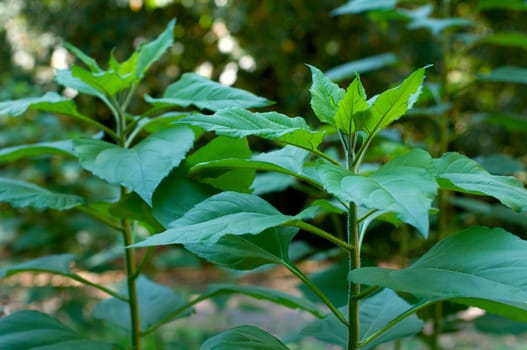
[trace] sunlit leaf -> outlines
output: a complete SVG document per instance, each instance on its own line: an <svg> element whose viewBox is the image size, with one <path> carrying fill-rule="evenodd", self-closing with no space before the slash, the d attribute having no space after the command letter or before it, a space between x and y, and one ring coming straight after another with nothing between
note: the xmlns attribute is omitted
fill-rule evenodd
<svg viewBox="0 0 527 350"><path fill-rule="evenodd" d="M102 350L113 350L113 345L89 340L81 336L58 321L45 314L35 311L26 310L17 312L7 316L0 318L0 348L3 350L42 350L46 349L61 350L91 350L95 349Z"/></svg>
<svg viewBox="0 0 527 350"><path fill-rule="evenodd" d="M432 160L429 154L421 150L414 150L387 163L369 176L356 175L342 168L322 163L318 166L318 173L325 188L328 192L347 202L353 201L358 205L395 213L399 219L417 228L425 237L428 233L429 225L428 214L437 191L437 186L432 168Z"/></svg>
<svg viewBox="0 0 527 350"><path fill-rule="evenodd" d="M45 142L21 145L0 149L0 163L6 163L15 161L22 158L32 158L47 155L61 155L74 156L72 140L62 140L64 141Z"/></svg>
<svg viewBox="0 0 527 350"><path fill-rule="evenodd" d="M77 77L73 76L72 70L68 69L61 69L56 71L55 77L56 82L63 86L71 88L76 90L81 93L97 97L109 104L108 98L100 91L86 82ZM75 65L72 67L76 67Z"/></svg>
<svg viewBox="0 0 527 350"><path fill-rule="evenodd" d="M74 141L74 148L83 167L97 176L113 184L122 185L139 194L150 205L152 194L161 181L181 162L194 143L194 133L187 127L180 126L159 131L150 135L132 148L126 149L104 141L82 138Z"/></svg>
<svg viewBox="0 0 527 350"><path fill-rule="evenodd" d="M340 81L352 78L357 74L362 74L388 66L397 63L398 61L397 57L392 53L385 53L383 54L375 55L343 64L333 68L325 72L325 76L333 81Z"/></svg>
<svg viewBox="0 0 527 350"><path fill-rule="evenodd" d="M339 102L335 116L335 120L337 128L345 133L350 134L355 131L355 122L356 116L363 112L367 111L369 107L366 101L366 93L358 75L348 87L344 96Z"/></svg>
<svg viewBox="0 0 527 350"><path fill-rule="evenodd" d="M6 202L15 207L22 207L45 208L60 210L66 210L83 204L84 199L78 196L70 194L56 193L43 188L31 183L18 180L4 178L0 178L0 202Z"/></svg>
<svg viewBox="0 0 527 350"><path fill-rule="evenodd" d="M349 2L339 7L331 12L332 15L336 15L353 14L375 10L387 10L394 9L398 0L350 0Z"/></svg>
<svg viewBox="0 0 527 350"><path fill-rule="evenodd" d="M152 64L158 60L173 44L173 33L176 20L172 19L168 24L166 28L156 39L152 41L142 45L139 49L138 54L136 73L135 74L138 79L141 79Z"/></svg>
<svg viewBox="0 0 527 350"><path fill-rule="evenodd" d="M495 198L505 205L517 211L527 211L527 191L522 183L514 177L508 176L498 176L489 174L478 162L458 153L450 152L445 154L434 162L438 173L438 182L441 188L456 191L477 195L481 195L490 196Z"/></svg>
<svg viewBox="0 0 527 350"><path fill-rule="evenodd" d="M181 218L172 222L167 230L159 234L154 235L134 245L136 247L156 246L160 245L200 243L206 245L213 245L226 235L258 234L267 229L285 224L290 221L309 217L315 214L313 210L307 210L295 216L284 215L262 198L252 195L234 192L223 192L209 198L198 204L190 210Z"/></svg>
<svg viewBox="0 0 527 350"><path fill-rule="evenodd" d="M227 330L205 341L200 348L200 350L282 350L288 350L288 348L279 340L267 332L252 326L238 326L238 327Z"/></svg>
<svg viewBox="0 0 527 350"><path fill-rule="evenodd" d="M78 48L72 44L67 42L63 45L71 52L93 72L101 72L102 70L96 61L96 60L86 54Z"/></svg>
<svg viewBox="0 0 527 350"><path fill-rule="evenodd" d="M264 98L255 95L247 91L227 86L221 84L194 73L185 73L178 81L168 86L161 98L155 98L145 95L145 101L157 107L167 107L172 106L185 107L194 106L202 110L218 111L222 109L237 107L243 108L262 107L269 106L272 102Z"/></svg>
<svg viewBox="0 0 527 350"><path fill-rule="evenodd" d="M183 307L187 302L183 297L166 287L151 281L143 276L139 276L136 281L140 314L141 330L145 331L157 323L170 321L176 317L180 317L187 314L173 315L173 312ZM130 330L130 309L129 304L121 300L114 298L108 298L97 304L94 310L93 314L95 318L107 321L126 330ZM126 289L122 289L122 294L127 295Z"/></svg>
<svg viewBox="0 0 527 350"><path fill-rule="evenodd" d="M372 267L366 267L350 272L350 279L363 284L380 286L407 293L431 300L449 300L483 308L491 312L525 322L527 318L527 281L523 276L527 266L527 258L525 254L527 242L499 228L475 227L453 234L438 243L407 269L400 270Z"/></svg>
<svg viewBox="0 0 527 350"><path fill-rule="evenodd" d="M304 119L300 117L291 118L285 115L276 112L258 113L253 113L244 109L235 108L218 111L213 116L195 115L184 118L179 122L189 124L200 127L208 131L214 131L219 135L223 135L238 138L254 135L267 139L278 141L314 151L323 140L324 133L317 131L311 130Z"/></svg>
<svg viewBox="0 0 527 350"><path fill-rule="evenodd" d="M390 322L409 309L411 306L392 291L386 289L371 297L361 301L359 314L360 322L360 341L368 343L360 347L363 349L369 349L386 342L412 335L421 331L423 327L423 322L414 315L408 317L403 319L390 328L380 334L375 334ZM302 332L305 335L309 335L326 342L343 346L347 346L348 335L349 331L335 316L331 315L325 319L320 321L316 321L307 326Z"/></svg>
<svg viewBox="0 0 527 350"><path fill-rule="evenodd" d="M312 74L312 84L310 89L311 99L310 104L313 111L319 120L323 122L335 125L334 117L337 110L337 105L344 95L344 90L334 83L322 72L315 67L308 65Z"/></svg>
<svg viewBox="0 0 527 350"><path fill-rule="evenodd" d="M135 76L132 74L121 75L118 71L112 70L105 71L94 73L84 69L84 68L77 66L73 66L71 72L72 76L79 79L86 84L103 94L109 96L113 96L121 91L131 87L135 80Z"/></svg>

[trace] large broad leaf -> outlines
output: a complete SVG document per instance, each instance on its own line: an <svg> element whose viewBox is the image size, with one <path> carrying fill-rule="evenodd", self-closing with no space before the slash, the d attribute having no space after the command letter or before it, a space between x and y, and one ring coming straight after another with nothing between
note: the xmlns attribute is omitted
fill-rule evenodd
<svg viewBox="0 0 527 350"><path fill-rule="evenodd" d="M213 245L205 245L197 243L191 244L185 244L185 248L200 257L214 264L223 266L228 268L242 270L251 270L260 266L268 264L280 264L289 262L288 252L291 241L298 231L298 229L290 227L278 227L274 228L270 228L257 235L252 234L236 235L226 235L221 238Z"/></svg>
<svg viewBox="0 0 527 350"><path fill-rule="evenodd" d="M356 116L368 110L369 107L366 101L366 93L358 75L348 87L345 94L338 104L337 111L335 115L335 120L337 128L345 133L350 134L355 131L355 122Z"/></svg>
<svg viewBox="0 0 527 350"><path fill-rule="evenodd" d="M319 318L322 318L324 314L317 305L302 297L293 295L274 289L262 287L228 284L211 284L205 294L207 298L230 294L242 294L260 300L264 300L292 309L297 309L306 311Z"/></svg>
<svg viewBox="0 0 527 350"><path fill-rule="evenodd" d="M61 254L59 255L52 255L39 258L11 266L0 268L0 278L5 278L21 272L46 272L68 276L72 275L70 270L70 266L74 259L74 254Z"/></svg>
<svg viewBox="0 0 527 350"><path fill-rule="evenodd" d="M408 109L411 108L416 101L421 91L422 85L424 79L425 67L415 71L409 76L398 86L388 90L372 98L369 102L371 104L370 113L366 114L356 120L357 129L365 131L370 135L374 135L405 114Z"/></svg>
<svg viewBox="0 0 527 350"><path fill-rule="evenodd" d="M365 267L351 272L350 277L353 281L364 284L380 286L408 293L431 300L444 300L448 299L470 305L481 307L495 313L518 320L527 321L527 280L526 276L527 266L527 242L499 228L474 227L451 235L438 243L411 266L402 270L396 270L372 267Z"/></svg>
<svg viewBox="0 0 527 350"><path fill-rule="evenodd" d="M213 81L194 73L184 73L179 81L168 86L161 98L155 98L145 95L145 101L157 107L163 107L172 106L185 107L194 106L202 110L216 111L227 108L236 107L244 108L263 107L270 105L271 101L240 89L229 87Z"/></svg>
<svg viewBox="0 0 527 350"><path fill-rule="evenodd" d="M398 61L397 57L392 53L386 53L382 54L371 56L343 64L333 68L325 72L326 77L334 81L340 81L352 78L357 74L362 74L391 65L396 64Z"/></svg>
<svg viewBox="0 0 527 350"><path fill-rule="evenodd" d="M310 105L315 114L320 121L334 125L335 125L334 117L337 110L337 105L344 95L344 90L334 83L322 72L315 67L308 65L312 74L312 85L310 89L311 97Z"/></svg>
<svg viewBox="0 0 527 350"><path fill-rule="evenodd" d="M358 205L373 209L395 213L399 219L417 228L425 237L428 233L429 225L429 211L437 190L437 186L432 168L432 160L429 154L421 150L414 150L387 163L369 176L356 175L342 168L323 163L318 165L318 173L326 190L340 199L347 202L354 202Z"/></svg>
<svg viewBox="0 0 527 350"><path fill-rule="evenodd" d="M74 148L83 167L97 176L113 184L122 185L139 194L150 205L152 194L161 181L181 162L194 143L194 134L190 128L178 126L154 133L130 149L126 149L103 141L91 139L78 139L74 141Z"/></svg>
<svg viewBox="0 0 527 350"><path fill-rule="evenodd" d="M112 345L89 340L81 336L58 321L43 313L28 310L17 312L8 316L0 318L0 348L3 350L69 350L73 349L80 350L91 350L95 349L104 350L109 350L114 349Z"/></svg>
<svg viewBox="0 0 527 350"><path fill-rule="evenodd" d="M141 331L146 331L158 324L170 321L176 317L182 317L187 313L174 315L174 311L182 308L187 302L184 298L170 289L149 280L143 276L139 276L136 281L139 305L141 327ZM108 298L97 304L93 314L95 318L105 320L126 330L130 330L130 311L129 304L121 300L114 298ZM128 293L123 289L122 294L126 295Z"/></svg>
<svg viewBox="0 0 527 350"><path fill-rule="evenodd" d="M18 116L30 109L45 111L75 116L82 116L77 110L76 106L73 100L67 98L54 92L49 92L40 97L32 97L15 100L12 100L0 102L0 115L5 115Z"/></svg>
<svg viewBox="0 0 527 350"><path fill-rule="evenodd" d="M410 309L411 305L407 303L392 291L386 289L365 300L360 302L360 341L363 345L359 349L369 349L379 344L412 335L422 330L423 322L414 315L412 315L403 319L392 327L384 330L383 328L400 315ZM311 336L326 342L343 346L347 346L348 334L348 330L335 316L331 315L325 319L320 321L316 321L307 326L301 333Z"/></svg>
<svg viewBox="0 0 527 350"><path fill-rule="evenodd" d="M387 10L394 9L398 0L350 0L349 2L339 7L331 12L332 15L336 15L353 14L375 10Z"/></svg>
<svg viewBox="0 0 527 350"><path fill-rule="evenodd" d="M498 176L489 174L479 163L458 153L449 152L445 154L439 159L435 160L435 165L437 169L437 181L442 189L451 190L478 195L492 196L505 205L517 211L527 211L527 191L521 182L515 178L510 176Z"/></svg>
<svg viewBox="0 0 527 350"><path fill-rule="evenodd" d="M514 83L527 84L527 68L511 66L503 66L495 69L488 74L479 76L480 79L483 80L499 82Z"/></svg>
<svg viewBox="0 0 527 350"><path fill-rule="evenodd" d="M136 70L135 74L138 79L142 78L150 66L156 61L172 46L173 42L173 33L176 20L172 19L168 24L165 30L154 40L145 44L140 47L137 61Z"/></svg>
<svg viewBox="0 0 527 350"><path fill-rule="evenodd" d="M209 131L214 131L219 135L223 135L238 138L254 135L267 139L281 142L309 150L316 151L323 139L324 133L311 130L304 119L299 117L291 118L287 116L276 112L258 113L253 113L244 109L235 108L218 111L213 116L199 115L195 115L184 118L179 122L197 126Z"/></svg>
<svg viewBox="0 0 527 350"><path fill-rule="evenodd" d="M240 326L225 331L207 340L200 348L200 350L288 350L288 348L279 340L267 332L252 326Z"/></svg>
<svg viewBox="0 0 527 350"><path fill-rule="evenodd" d="M75 195L51 192L34 184L17 180L4 178L0 178L0 202L6 202L15 207L22 207L45 208L60 210L66 210L80 205L84 202L83 198Z"/></svg>
<svg viewBox="0 0 527 350"><path fill-rule="evenodd" d="M133 247L141 247L174 244L181 244L200 243L206 245L213 245L226 235L258 234L267 229L285 224L290 221L306 218L315 215L314 210L306 210L295 216L284 215L262 198L252 195L234 192L223 192L209 198L198 204L190 210L181 218L171 223L166 231L150 237L143 241L133 245Z"/></svg>
<svg viewBox="0 0 527 350"><path fill-rule="evenodd" d="M15 161L22 158L37 157L44 155L61 155L74 156L72 140L62 140L64 141L46 142L16 146L0 149L0 163L6 163Z"/></svg>

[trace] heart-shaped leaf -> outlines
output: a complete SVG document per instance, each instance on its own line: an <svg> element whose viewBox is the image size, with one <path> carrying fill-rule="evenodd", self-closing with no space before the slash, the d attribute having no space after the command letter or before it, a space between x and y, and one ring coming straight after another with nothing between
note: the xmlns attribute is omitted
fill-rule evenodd
<svg viewBox="0 0 527 350"><path fill-rule="evenodd" d="M180 126L153 133L132 148L126 149L113 144L98 140L90 139L78 139L74 141L74 149L77 154L81 164L85 169L110 183L124 186L137 193L150 205L153 192L159 184L183 159L194 143L194 134L190 128Z"/></svg>
<svg viewBox="0 0 527 350"><path fill-rule="evenodd" d="M0 202L6 202L15 207L22 207L45 208L59 210L66 210L80 205L84 203L84 199L78 196L69 194L55 193L31 183L12 179L0 178Z"/></svg>
<svg viewBox="0 0 527 350"><path fill-rule="evenodd" d="M304 119L299 117L291 118L287 116L276 112L258 113L253 113L244 109L236 108L232 108L216 112L213 116L197 115L193 115L182 119L178 122L186 123L200 127L207 131L214 131L219 135L223 135L238 138L254 135L267 139L281 142L312 151L316 151L323 139L324 133L311 130Z"/></svg>
<svg viewBox="0 0 527 350"><path fill-rule="evenodd" d="M522 183L515 178L510 176L497 176L489 174L479 163L458 153L449 152L444 154L441 158L434 161L435 166L437 170L437 181L441 188L476 195L481 195L490 196L495 198L505 205L517 211L527 211L527 191Z"/></svg>
<svg viewBox="0 0 527 350"><path fill-rule="evenodd" d="M157 107L177 106L185 108L190 106L194 106L201 110L218 111L222 109L236 107L249 108L265 107L273 103L271 101L240 89L229 87L213 81L194 73L184 73L179 81L168 86L162 98L155 98L145 95L145 101Z"/></svg>
<svg viewBox="0 0 527 350"><path fill-rule="evenodd" d="M136 281L141 323L141 329L143 332L158 324L170 321L177 317L181 317L187 315L187 313L174 315L173 312L179 309L183 309L187 302L183 297L166 287L153 282L143 276L139 276ZM95 318L105 320L126 330L130 330L130 311L129 304L121 300L114 298L108 298L97 304L93 314ZM124 295L128 294L124 288L121 292Z"/></svg>
<svg viewBox="0 0 527 350"><path fill-rule="evenodd" d="M312 74L312 85L310 89L311 97L310 105L313 111L319 120L323 122L335 125L334 117L337 110L337 105L344 95L344 90L334 83L322 72L315 67L308 65Z"/></svg>
<svg viewBox="0 0 527 350"><path fill-rule="evenodd" d="M207 340L200 348L200 350L280 350L288 350L288 348L278 339L267 332L252 326L240 326L225 331Z"/></svg>
<svg viewBox="0 0 527 350"><path fill-rule="evenodd" d="M464 231L452 234L437 244L411 266L402 270L371 267L365 267L351 272L350 277L353 281L364 284L384 287L433 300L450 300L484 308L491 312L522 321L527 321L527 290L527 282L524 276L527 266L527 258L525 254L527 242L499 228L474 227Z"/></svg>
<svg viewBox="0 0 527 350"><path fill-rule="evenodd" d="M226 235L258 234L267 229L286 224L287 222L311 217L315 214L314 210L308 209L295 216L285 215L281 213L269 203L257 196L234 192L223 192L209 198L195 206L179 219L172 222L166 231L149 237L145 240L133 245L133 247L142 247L175 244L185 244L198 243L206 245L213 245Z"/></svg>
<svg viewBox="0 0 527 350"><path fill-rule="evenodd" d="M95 349L104 350L113 350L113 345L89 340L81 336L58 321L45 314L35 311L26 310L14 313L5 317L0 318L0 348L4 350L37 350L41 349L68 350L74 349L79 350L91 350Z"/></svg>
<svg viewBox="0 0 527 350"><path fill-rule="evenodd" d="M370 175L366 176L353 174L345 169L324 163L318 164L318 173L326 190L340 199L347 202L354 202L358 205L395 213L399 219L417 228L425 237L428 233L429 225L428 214L437 191L437 186L432 169L432 159L427 152L420 150L414 150L406 154L395 158Z"/></svg>

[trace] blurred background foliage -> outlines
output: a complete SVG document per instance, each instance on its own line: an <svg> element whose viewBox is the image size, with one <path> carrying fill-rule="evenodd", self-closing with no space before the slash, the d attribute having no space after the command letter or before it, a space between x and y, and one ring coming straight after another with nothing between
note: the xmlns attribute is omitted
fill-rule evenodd
<svg viewBox="0 0 527 350"><path fill-rule="evenodd" d="M277 102L271 108L292 116L304 116L314 126L317 122L309 106L310 71L305 64L315 65L345 87L358 71L370 96L384 90L416 68L433 64L427 71L426 89L420 102L410 116L400 120L391 131L381 135L370 160L384 161L405 150L407 146L425 148L435 155L448 151L459 151L478 160L491 173L516 176L525 182L527 116L527 68L524 60L527 42L527 2L520 0L414 0L384 1L370 0L196 0L0 0L0 100L42 95L45 91L59 91L67 96L76 96L74 91L61 91L53 79L54 71L71 65L75 61L64 47L65 42L72 43L104 66L111 52L119 61L127 58L134 48L162 31L170 19L176 18L175 43L169 53L153 66L137 93L157 96L183 73L193 71L226 84L245 89ZM28 209L19 210L0 203L0 259L5 260L69 251L90 256L94 263L111 259L100 255L101 250L112 256L111 246L118 238L105 227L79 213L42 212ZM22 161L0 167L1 176L21 178L37 183L102 199L111 199L115 190L85 175L72 160L58 158L40 158L30 162ZM0 148L26 143L63 139L90 132L89 128L56 116L31 114L19 118L0 117ZM450 197L448 210L450 230L476 223L502 226L525 237L526 216L506 210L496 203L473 197ZM419 238L400 246L401 237L419 237L407 228L381 223L369 234L365 252L369 258L378 259L403 249L403 256L423 245ZM298 187L265 196L285 213L297 213L309 196ZM112 120L104 108L89 97L79 96L76 100L80 110L109 124ZM144 106L141 97L132 102L131 110L141 111Z"/></svg>

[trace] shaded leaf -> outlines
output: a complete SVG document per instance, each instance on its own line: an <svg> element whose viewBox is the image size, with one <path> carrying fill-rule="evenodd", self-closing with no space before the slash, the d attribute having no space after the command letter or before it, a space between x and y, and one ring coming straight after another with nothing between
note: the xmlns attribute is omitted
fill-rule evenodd
<svg viewBox="0 0 527 350"><path fill-rule="evenodd" d="M320 163L317 168L321 181L328 192L347 202L354 202L358 205L395 213L399 219L417 228L425 237L428 233L429 225L428 214L437 191L437 186L434 174L431 170L432 160L429 154L421 150L414 150L404 155L395 158L369 176L356 175L340 167Z"/></svg>
<svg viewBox="0 0 527 350"><path fill-rule="evenodd" d="M441 188L470 194L490 196L495 198L505 205L517 211L527 211L527 191L521 182L512 176L498 176L489 174L478 162L458 153L450 152L444 154L441 158L434 161L435 166L437 170L437 181Z"/></svg>
<svg viewBox="0 0 527 350"><path fill-rule="evenodd" d="M359 315L360 321L360 342L366 344L360 347L362 349L369 349L386 342L412 335L421 331L423 327L423 322L413 315L403 319L390 328L380 334L375 334L390 322L409 309L411 305L407 303L391 290L385 289L375 295L362 301ZM313 336L318 339L326 342L343 346L347 346L348 330L334 315L330 315L326 319L309 324L302 332L303 334ZM346 312L345 307L342 312Z"/></svg>
<svg viewBox="0 0 527 350"><path fill-rule="evenodd" d="M22 207L45 208L59 210L66 210L83 204L84 200L83 198L75 195L52 192L48 190L31 183L12 179L0 178L0 202L6 202L15 207Z"/></svg>
<svg viewBox="0 0 527 350"><path fill-rule="evenodd" d="M172 222L167 230L159 234L152 236L141 242L134 244L133 247L141 247L174 244L182 244L199 243L210 246L216 243L225 235L257 234L269 228L286 224L289 221L306 218L314 215L313 210L307 210L295 216L284 215L262 198L252 195L234 192L223 192L209 198L195 206L179 219Z"/></svg>
<svg viewBox="0 0 527 350"><path fill-rule="evenodd" d="M308 65L309 68L312 74L312 84L310 90L311 97L310 104L313 111L319 120L325 123L335 125L334 117L337 110L337 105L344 95L345 91L333 82L323 73L315 67Z"/></svg>
<svg viewBox="0 0 527 350"><path fill-rule="evenodd" d="M527 84L527 68L518 67L512 66L503 66L495 69L488 74L478 76L482 80L498 82L514 83Z"/></svg>
<svg viewBox="0 0 527 350"><path fill-rule="evenodd" d="M164 228L156 219L153 215L151 207L137 194L132 192L125 195L120 198L119 202L112 204L108 212L113 216L118 218L134 220L141 222L146 227L150 233L154 233L162 231Z"/></svg>
<svg viewBox="0 0 527 350"><path fill-rule="evenodd" d="M527 35L517 32L499 32L482 37L478 42L483 43L496 45L510 47L517 47L527 49Z"/></svg>
<svg viewBox="0 0 527 350"><path fill-rule="evenodd" d="M350 0L349 2L337 8L331 12L332 15L336 15L353 14L375 10L387 10L394 9L398 0Z"/></svg>
<svg viewBox="0 0 527 350"><path fill-rule="evenodd" d="M0 268L0 278L5 278L21 272L48 272L67 276L71 275L70 266L74 259L75 258L73 254L62 254L58 255L51 255L35 259L11 266Z"/></svg>
<svg viewBox="0 0 527 350"><path fill-rule="evenodd" d="M61 350L91 350L95 349L104 350L109 350L114 349L112 345L89 340L81 336L58 321L45 314L35 311L26 310L17 312L7 316L0 318L0 348L4 350L42 350L46 349Z"/></svg>
<svg viewBox="0 0 527 350"><path fill-rule="evenodd" d="M386 53L382 54L371 56L343 64L333 68L325 72L326 77L334 81L340 81L352 78L357 74L362 74L391 65L396 64L398 61L397 57L392 53Z"/></svg>
<svg viewBox="0 0 527 350"><path fill-rule="evenodd" d="M150 205L153 192L162 180L181 162L194 143L194 134L190 128L179 126L155 132L130 149L123 148L107 142L91 139L78 139L74 141L74 148L83 167L97 176L111 183L124 186L137 193Z"/></svg>
<svg viewBox="0 0 527 350"><path fill-rule="evenodd" d="M506 129L510 132L522 132L527 133L527 120L522 116L512 115L500 113L483 113L477 115L477 120L483 121L493 125L497 125L502 127Z"/></svg>
<svg viewBox="0 0 527 350"><path fill-rule="evenodd" d="M214 131L219 135L223 135L238 138L254 135L267 139L281 142L309 150L315 151L322 141L325 133L311 130L304 119L300 117L291 118L277 112L255 113L242 109L235 108L218 111L213 116L195 115L181 119L179 123L185 123L200 127L207 131Z"/></svg>
<svg viewBox="0 0 527 350"><path fill-rule="evenodd" d="M524 0L479 0L479 8L482 10L502 9L519 10L527 10L527 5Z"/></svg>
<svg viewBox="0 0 527 350"><path fill-rule="evenodd" d="M44 155L61 155L74 156L73 148L73 144L71 140L62 140L64 141L44 142L32 144L28 144L16 146L0 149L0 163L12 162L22 158L29 158L38 157Z"/></svg>
<svg viewBox="0 0 527 350"><path fill-rule="evenodd" d="M264 99L244 90L226 86L208 79L195 73L186 73L181 76L180 80L168 86L161 98L155 98L145 95L145 101L157 107L161 107L176 106L185 108L190 106L194 106L202 110L218 111L222 109L237 107L244 108L265 107L273 103L265 98Z"/></svg>
<svg viewBox="0 0 527 350"><path fill-rule="evenodd" d="M151 327L162 322L167 322L177 317L185 316L186 314L173 315L174 311L182 308L187 302L183 297L166 287L151 281L143 276L139 276L136 281L140 314L141 327L141 331L146 331ZM108 298L97 304L92 315L97 319L101 319L127 330L130 330L130 313L129 304L121 300L114 298ZM121 291L122 295L127 295L126 288Z"/></svg>
<svg viewBox="0 0 527 350"><path fill-rule="evenodd" d="M54 92L47 92L46 94L40 97L31 97L14 100L4 101L0 102L0 115L5 115L18 116L31 109L63 114L67 115L78 116L82 115L77 110L76 106L73 100L67 98Z"/></svg>
<svg viewBox="0 0 527 350"><path fill-rule="evenodd" d="M239 326L225 331L205 341L200 348L200 350L288 350L288 348L279 340L267 332L252 326Z"/></svg>
<svg viewBox="0 0 527 350"><path fill-rule="evenodd" d="M527 266L527 258L525 254L527 242L499 228L474 227L451 235L438 243L407 269L399 270L371 267L365 267L351 272L350 277L353 281L364 284L380 286L415 295L432 301L447 300L480 307L494 313L522 321L527 321L527 290L527 281L524 277Z"/></svg>

